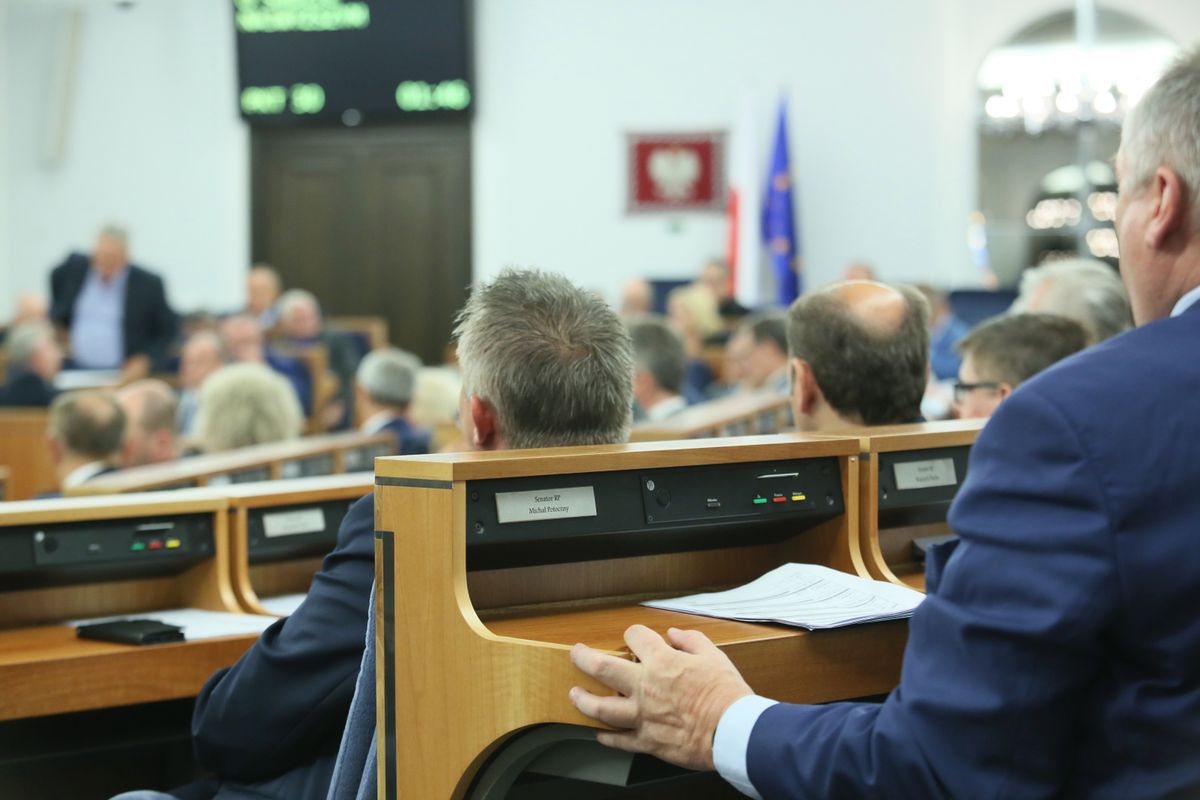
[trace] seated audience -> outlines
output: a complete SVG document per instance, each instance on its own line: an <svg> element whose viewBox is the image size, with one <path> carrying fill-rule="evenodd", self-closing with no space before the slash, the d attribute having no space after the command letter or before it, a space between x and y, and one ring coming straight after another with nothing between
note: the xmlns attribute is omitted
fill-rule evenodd
<svg viewBox="0 0 1200 800"><path fill-rule="evenodd" d="M304 418L295 394L287 380L263 364L241 363L223 367L206 379L200 389L196 429L196 440L204 452L217 452L250 445L287 440L298 437L303 430Z"/></svg>
<svg viewBox="0 0 1200 800"><path fill-rule="evenodd" d="M127 385L117 391L116 397L126 416L126 425L121 464L124 468L175 461L181 455L176 436L177 400L174 391L163 381L156 379L144 379Z"/></svg>
<svg viewBox="0 0 1200 800"><path fill-rule="evenodd" d="M895 287L868 281L850 281L832 285L797 299L788 311L787 330L792 372L792 406L798 430L821 431L852 427L921 422L920 407L928 369L928 306L919 292L908 287Z"/></svg>
<svg viewBox="0 0 1200 800"><path fill-rule="evenodd" d="M787 324L783 314L759 314L744 321L733 334L726 348L726 361L737 361L733 371L739 378L739 387L744 391L766 391L783 393L787 391Z"/></svg>
<svg viewBox="0 0 1200 800"><path fill-rule="evenodd" d="M624 320L652 313L654 309L653 304L654 295L652 285L644 278L639 277L630 279L622 286L619 314Z"/></svg>
<svg viewBox="0 0 1200 800"><path fill-rule="evenodd" d="M634 420L661 421L685 409L689 403L682 395L686 358L682 338L662 317L649 316L627 322L635 359L635 369L633 381Z"/></svg>
<svg viewBox="0 0 1200 800"><path fill-rule="evenodd" d="M260 263L252 266L247 275L247 303L244 313L254 319L262 331L269 331L277 324L279 317L277 303L282 292L282 281L277 271L268 264Z"/></svg>
<svg viewBox="0 0 1200 800"><path fill-rule="evenodd" d="M396 438L395 452L398 456L429 453L431 434L429 430L414 425L409 415L418 373L421 368L420 360L416 356L395 348L381 348L368 353L360 363L357 370L355 388L355 406L357 417L361 420L359 429L362 433L371 434L386 430Z"/></svg>
<svg viewBox="0 0 1200 800"><path fill-rule="evenodd" d="M225 318L220 324L219 331L224 353L230 362L264 364L287 379L292 386L303 411L306 416L311 413L313 397L313 383L306 366L297 359L276 353L267 347L264 333L254 319L243 313Z"/></svg>
<svg viewBox="0 0 1200 800"><path fill-rule="evenodd" d="M110 225L100 231L91 254L73 253L51 273L51 320L69 331L71 365L88 369L121 369L127 380L145 377L152 369L165 369L168 350L177 335L177 320L167 301L162 278L130 263L127 252L127 235L123 229Z"/></svg>
<svg viewBox="0 0 1200 800"><path fill-rule="evenodd" d="M282 341L288 346L302 348L318 345L325 349L328 359L328 368L339 380L338 406L330 411L329 427L343 427L348 420L354 401L354 391L353 387L357 362L356 348L350 338L345 335L326 328L319 303L313 293L300 289L293 289L284 293L277 303Z"/></svg>
<svg viewBox="0 0 1200 800"><path fill-rule="evenodd" d="M326 797L343 730L349 725L366 738L374 725L374 700L359 698L364 715L346 722L363 654L369 599L375 573L373 496L368 495L353 506L343 521L335 550L325 560L305 600L291 616L274 623L233 667L218 671L200 692L193 721L194 748L200 764L217 778L208 795L304 800ZM629 432L633 359L628 335L614 310L560 276L533 271L506 270L490 283L478 284L459 317L457 332L464 385L461 402L463 435L472 448L483 450L625 442ZM344 765L355 780L363 772L361 763Z"/></svg>
<svg viewBox="0 0 1200 800"><path fill-rule="evenodd" d="M194 433L197 409L199 404L199 390L205 380L219 369L226 361L223 345L218 334L210 330L201 330L188 338L181 351L179 377L180 391L176 425L180 436L189 436Z"/></svg>
<svg viewBox="0 0 1200 800"><path fill-rule="evenodd" d="M1128 295L1117 271L1103 262L1089 259L1071 259L1051 262L1025 270L1022 276L1018 297L1009 310L1014 313L1037 312L1058 314L1078 320L1088 332L1091 345L1109 338L1131 328L1133 321Z"/></svg>
<svg viewBox="0 0 1200 800"><path fill-rule="evenodd" d="M962 418L986 418L991 416L1002 402L1022 383L1055 363L1087 346L1088 334L1081 324L1070 318L1054 314L1023 313L1005 315L983 322L957 344L962 360L954 393L955 416Z"/></svg>
<svg viewBox="0 0 1200 800"><path fill-rule="evenodd" d="M688 360L685 372L684 387L685 396L697 399L707 396L715 377L712 369L704 357L706 345L711 343L720 344L724 333L724 326L718 312L716 297L705 287L694 284L673 289L668 296L667 307L669 321L682 336Z"/></svg>
<svg viewBox="0 0 1200 800"><path fill-rule="evenodd" d="M7 368L7 382L0 389L0 406L46 407L58 393L53 384L62 364L62 353L57 343L53 327L46 321L34 321L23 323L10 330L6 340Z"/></svg>
<svg viewBox="0 0 1200 800"><path fill-rule="evenodd" d="M77 487L101 475L116 471L115 463L120 456L126 424L125 415L120 405L112 395L106 392L87 390L60 394L51 404L48 418L47 443L59 486L63 491Z"/></svg>

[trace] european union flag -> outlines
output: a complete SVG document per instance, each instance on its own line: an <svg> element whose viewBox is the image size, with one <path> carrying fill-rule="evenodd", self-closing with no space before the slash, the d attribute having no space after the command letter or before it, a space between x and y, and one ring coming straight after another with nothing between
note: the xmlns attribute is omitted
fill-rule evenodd
<svg viewBox="0 0 1200 800"><path fill-rule="evenodd" d="M763 221L763 239L769 254L776 287L776 300L780 305L787 306L798 297L801 288L798 270L798 244L794 219L792 189L787 141L786 102L780 101L777 128L768 178Z"/></svg>

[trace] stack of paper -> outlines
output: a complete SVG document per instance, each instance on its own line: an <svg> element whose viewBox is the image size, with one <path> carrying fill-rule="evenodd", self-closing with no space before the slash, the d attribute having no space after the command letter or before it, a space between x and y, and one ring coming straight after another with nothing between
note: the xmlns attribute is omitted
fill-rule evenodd
<svg viewBox="0 0 1200 800"><path fill-rule="evenodd" d="M182 627L184 639L188 641L225 636L259 634L278 619L274 617L260 615L212 611L190 608L131 613L94 619L76 620L68 624L75 626L124 619L149 619Z"/></svg>
<svg viewBox="0 0 1200 800"><path fill-rule="evenodd" d="M773 622L816 630L909 617L924 598L922 593L898 585L861 578L822 566L792 563L784 565L741 587L722 592L700 594L668 600L646 601L644 605L669 610L748 622Z"/></svg>

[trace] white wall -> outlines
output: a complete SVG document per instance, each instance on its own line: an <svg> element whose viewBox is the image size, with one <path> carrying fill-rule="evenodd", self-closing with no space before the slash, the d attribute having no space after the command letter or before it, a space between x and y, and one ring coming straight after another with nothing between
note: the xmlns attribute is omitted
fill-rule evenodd
<svg viewBox="0 0 1200 800"><path fill-rule="evenodd" d="M707 257L724 251L725 221L720 215L625 216L625 131L731 129L745 93L758 95L762 154L767 153L776 99L782 91L789 99L793 166L808 283L827 283L850 258L872 260L885 278L968 285L977 280L965 250L965 224L977 195L975 72L987 51L1039 16L1070 7L1066 0L855 0L849 4L809 0L607 0L475 0L477 107L474 135L474 265L477 276L490 276L508 262L557 269L613 298L622 280L636 274L687 276ZM225 307L239 303L249 248L248 132L237 116L231 4L222 0L143 0L124 12L105 0L0 0L0 103L0 317L17 290L43 288L49 268L71 248L86 247L98 225L112 218L129 224L136 259L165 273L177 308ZM85 10L82 44L66 150L56 165L41 162L56 15L75 5ZM1200 4L1192 0L1112 0L1111 5L1144 18L1186 43L1200 39Z"/></svg>
<svg viewBox="0 0 1200 800"><path fill-rule="evenodd" d="M88 249L97 228L111 219L129 227L134 261L165 273L171 301L178 310L239 304L249 252L248 135L237 114L231 4L214 0L145 0L124 11L107 2L66 3L25 0L9 4L2 45L5 96L2 114L7 141L2 146L0 193L7 208L7 241L0 239L0 307L21 290L45 290L48 271L71 249ZM48 131L48 111L57 98L52 86L58 27L73 8L82 8L82 34L65 146L60 158L47 161L42 154Z"/></svg>

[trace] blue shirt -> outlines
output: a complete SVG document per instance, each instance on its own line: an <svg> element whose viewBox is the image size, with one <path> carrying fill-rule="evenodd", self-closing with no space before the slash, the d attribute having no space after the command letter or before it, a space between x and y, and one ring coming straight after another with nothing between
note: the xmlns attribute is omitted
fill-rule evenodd
<svg viewBox="0 0 1200 800"><path fill-rule="evenodd" d="M124 341L123 324L126 287L130 271L126 268L106 283L93 268L89 270L74 306L70 334L73 361L80 367L88 369L118 369L124 361Z"/></svg>

